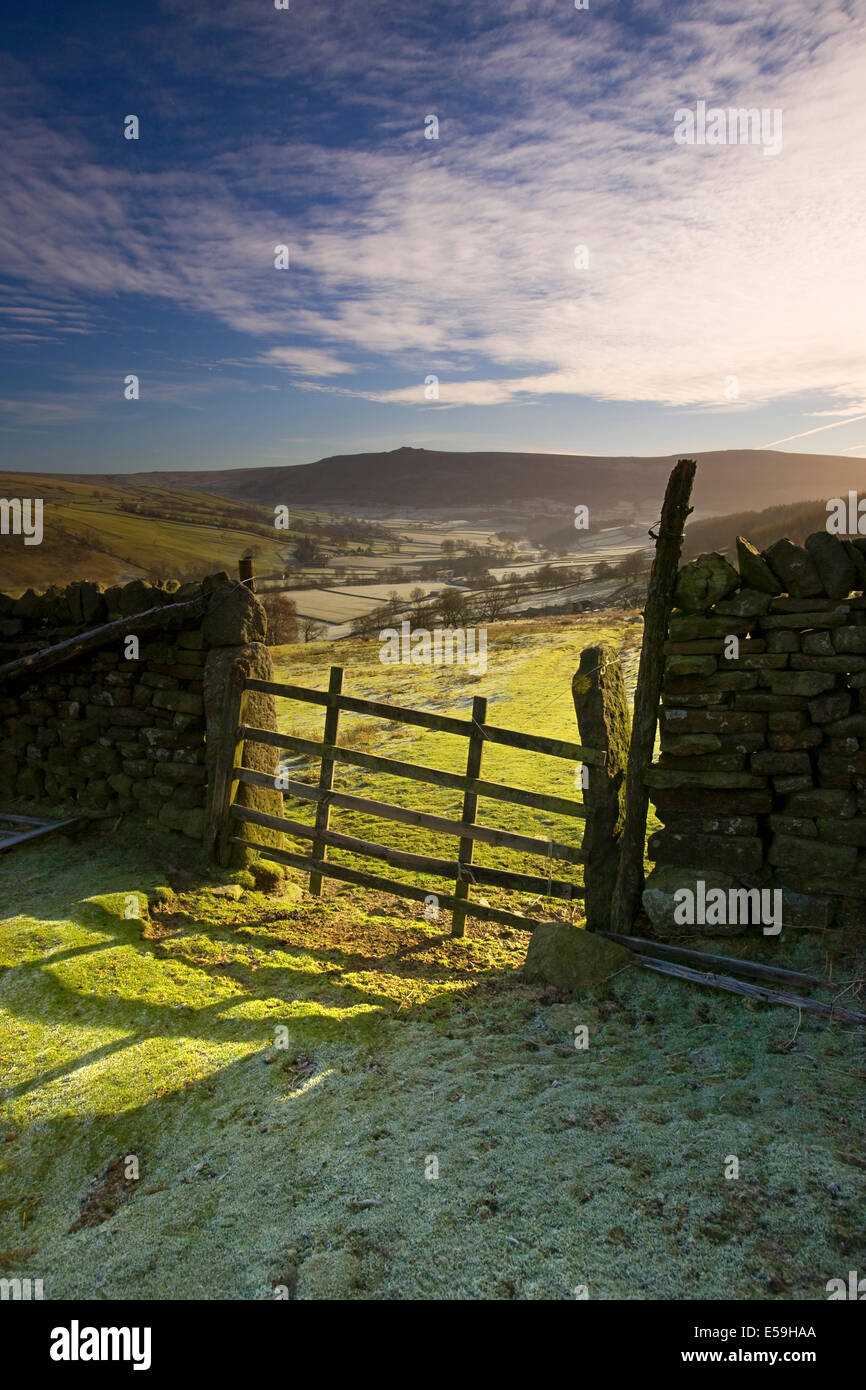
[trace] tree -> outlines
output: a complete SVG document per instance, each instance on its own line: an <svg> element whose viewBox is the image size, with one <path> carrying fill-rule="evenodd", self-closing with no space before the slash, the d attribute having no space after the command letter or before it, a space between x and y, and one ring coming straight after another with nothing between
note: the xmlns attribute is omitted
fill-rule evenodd
<svg viewBox="0 0 866 1390"><path fill-rule="evenodd" d="M446 539L441 544L440 549L443 557L450 558L454 555L455 549L455 542L451 539Z"/></svg>
<svg viewBox="0 0 866 1390"><path fill-rule="evenodd" d="M303 534L296 543L294 557L286 557L293 560L300 566L319 567L324 564L325 558L319 547L318 543L314 537Z"/></svg>
<svg viewBox="0 0 866 1390"><path fill-rule="evenodd" d="M625 556L613 569L613 573L617 578L621 578L628 583L634 583L649 573L652 561L652 552L647 549L632 552Z"/></svg>
<svg viewBox="0 0 866 1390"><path fill-rule="evenodd" d="M302 619L301 628L304 642L311 642L320 640L325 635L325 624L312 618L306 617Z"/></svg>
<svg viewBox="0 0 866 1390"><path fill-rule="evenodd" d="M513 600L513 596L507 585L493 583L478 595L478 611L482 619L489 622L495 621L501 617Z"/></svg>
<svg viewBox="0 0 866 1390"><path fill-rule="evenodd" d="M466 596L461 590L454 588L444 588L438 596L435 610L442 624L447 627L458 625L465 621L467 614L467 607Z"/></svg>
<svg viewBox="0 0 866 1390"><path fill-rule="evenodd" d="M279 593L264 593L259 595L260 601L265 609L267 617L267 644L273 646L283 645L299 641L299 630L296 605L294 601L286 599Z"/></svg>
<svg viewBox="0 0 866 1390"><path fill-rule="evenodd" d="M613 566L607 561L601 560L594 566L593 573L593 577L597 580L604 580L612 577L614 573Z"/></svg>

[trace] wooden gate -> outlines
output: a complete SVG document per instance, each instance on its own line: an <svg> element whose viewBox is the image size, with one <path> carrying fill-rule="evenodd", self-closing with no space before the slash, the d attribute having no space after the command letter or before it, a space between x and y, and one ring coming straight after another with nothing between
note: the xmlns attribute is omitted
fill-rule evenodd
<svg viewBox="0 0 866 1390"><path fill-rule="evenodd" d="M247 678L236 685L237 736L231 765L217 771L218 793L224 798L219 818L219 857L227 865L235 843L257 849L270 858L310 873L310 892L319 894L325 877L423 902L433 896L437 906L452 912L452 936L462 936L467 915L528 930L535 924L524 916L471 900L471 886L491 886L570 902L592 893L594 886L609 896L613 864L604 852L592 855L571 840L543 839L485 825L476 819L479 797L562 815L569 824L597 816L610 849L620 829L618 813L627 743L614 749L605 735L609 724L598 712L611 704L610 691L615 691L621 723L625 726L624 687L617 657L607 648L589 648L575 681L575 699L581 731L598 728L597 747L510 729L487 722L487 700L474 697L471 718L464 719L343 695L343 668L332 666L328 691ZM341 713L360 714L461 737L467 742L465 773L455 773L339 746L338 737ZM484 746L487 742L582 764L587 773L583 800L486 781L481 775ZM334 770L341 764L463 792L461 820L334 790ZM413 853L330 829L332 807L457 837L457 855L453 860ZM250 691L325 708L322 742L248 726L243 719L244 696ZM317 787L285 775L271 776L243 766L244 745L257 742L321 760ZM235 793L240 784L263 787L316 804L315 824L272 815L238 803ZM331 847L453 883L453 891L443 892L360 870L327 859ZM547 872L537 875L473 863L474 844L484 843L540 856ZM241 821L312 842L309 856L266 845L236 834ZM553 861L584 867L584 884L553 876Z"/></svg>

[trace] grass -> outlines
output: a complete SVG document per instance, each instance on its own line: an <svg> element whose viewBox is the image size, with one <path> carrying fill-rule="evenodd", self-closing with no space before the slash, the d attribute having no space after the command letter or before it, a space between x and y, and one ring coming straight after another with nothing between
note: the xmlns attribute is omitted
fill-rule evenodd
<svg viewBox="0 0 866 1390"><path fill-rule="evenodd" d="M0 1130L0 1264L3 1276L42 1277L47 1299L569 1298L584 1284L591 1298L824 1299L826 1281L864 1264L863 1031L771 1008L632 970L573 1000L522 982L525 934L470 921L462 941L403 901L329 882L321 899L307 896L301 877L274 896L238 890L173 838L157 838L130 822L114 834L91 827L86 843L57 836L0 857L0 1064L4 1076ZM498 723L570 735L568 684L580 644L627 630L596 624L510 625L494 635L489 676L462 692L429 670L380 667L370 644L340 644L350 691L386 690L406 703L458 709L466 692L486 689ZM786 932L768 947L799 968L829 968L840 982L859 970L854 941L832 934ZM315 651L306 647L281 672L299 684L326 685ZM517 756L517 771L537 786L539 760ZM574 1048L574 1028L589 1027L589 1049ZM739 1159L739 1178L724 1178L732 1154ZM293 723L314 712L286 705ZM376 833L402 831L376 821Z"/></svg>

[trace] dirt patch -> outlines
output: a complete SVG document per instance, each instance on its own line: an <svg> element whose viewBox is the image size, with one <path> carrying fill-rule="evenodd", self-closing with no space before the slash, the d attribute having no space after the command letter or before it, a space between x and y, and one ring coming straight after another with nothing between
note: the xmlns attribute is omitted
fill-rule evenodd
<svg viewBox="0 0 866 1390"><path fill-rule="evenodd" d="M135 1187L135 1180L126 1176L127 1158L116 1158L110 1162L101 1176L93 1178L88 1192L81 1206L81 1216L69 1228L70 1235L85 1227L97 1226L105 1222L125 1203L132 1197Z"/></svg>

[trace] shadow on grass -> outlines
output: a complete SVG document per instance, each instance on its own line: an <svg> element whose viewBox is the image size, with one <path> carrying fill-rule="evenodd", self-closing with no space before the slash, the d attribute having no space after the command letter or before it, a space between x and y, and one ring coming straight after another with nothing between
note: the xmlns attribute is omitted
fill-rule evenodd
<svg viewBox="0 0 866 1390"><path fill-rule="evenodd" d="M264 921L200 922L187 912L181 933L146 936L142 919L125 919L95 900L60 905L58 920L75 921L104 939L59 949L5 968L1 975L3 1004L10 1017L69 1030L104 1030L124 1033L6 1088L3 1099L13 1100L152 1039L185 1039L266 1049L273 1044L275 1023L286 1023L297 1046L341 1039L352 1042L371 1027L371 1013L380 1019L393 1015L401 1005L376 976L407 981L406 995L414 1010L441 1001L441 996L420 1000L409 992L422 979L435 991L438 983L465 984L500 972L487 960L466 965L462 950L454 952L455 960L421 960L424 952L448 952L455 943L445 932L431 935L415 924L407 927L369 923L334 924L326 918L293 922L291 914L275 909ZM123 947L119 970L101 970L68 983L54 972L56 965L96 957ZM117 995L130 980L150 991L171 990L175 1002ZM236 958L237 950L264 954L281 951L293 959L274 966ZM212 1003L184 1003L219 981L232 992ZM221 960L196 949L192 936L205 936L215 946L225 942L227 953ZM154 964L155 972L130 968L127 952ZM268 1010L259 1018L236 1017L236 1012L257 1004ZM303 938L318 933L335 937L335 945L314 945ZM36 888L30 906L45 912L44 895ZM188 985L170 972L179 966L190 972ZM121 889L129 888L129 868ZM394 941L405 930L409 940ZM277 919L284 931L273 930Z"/></svg>

